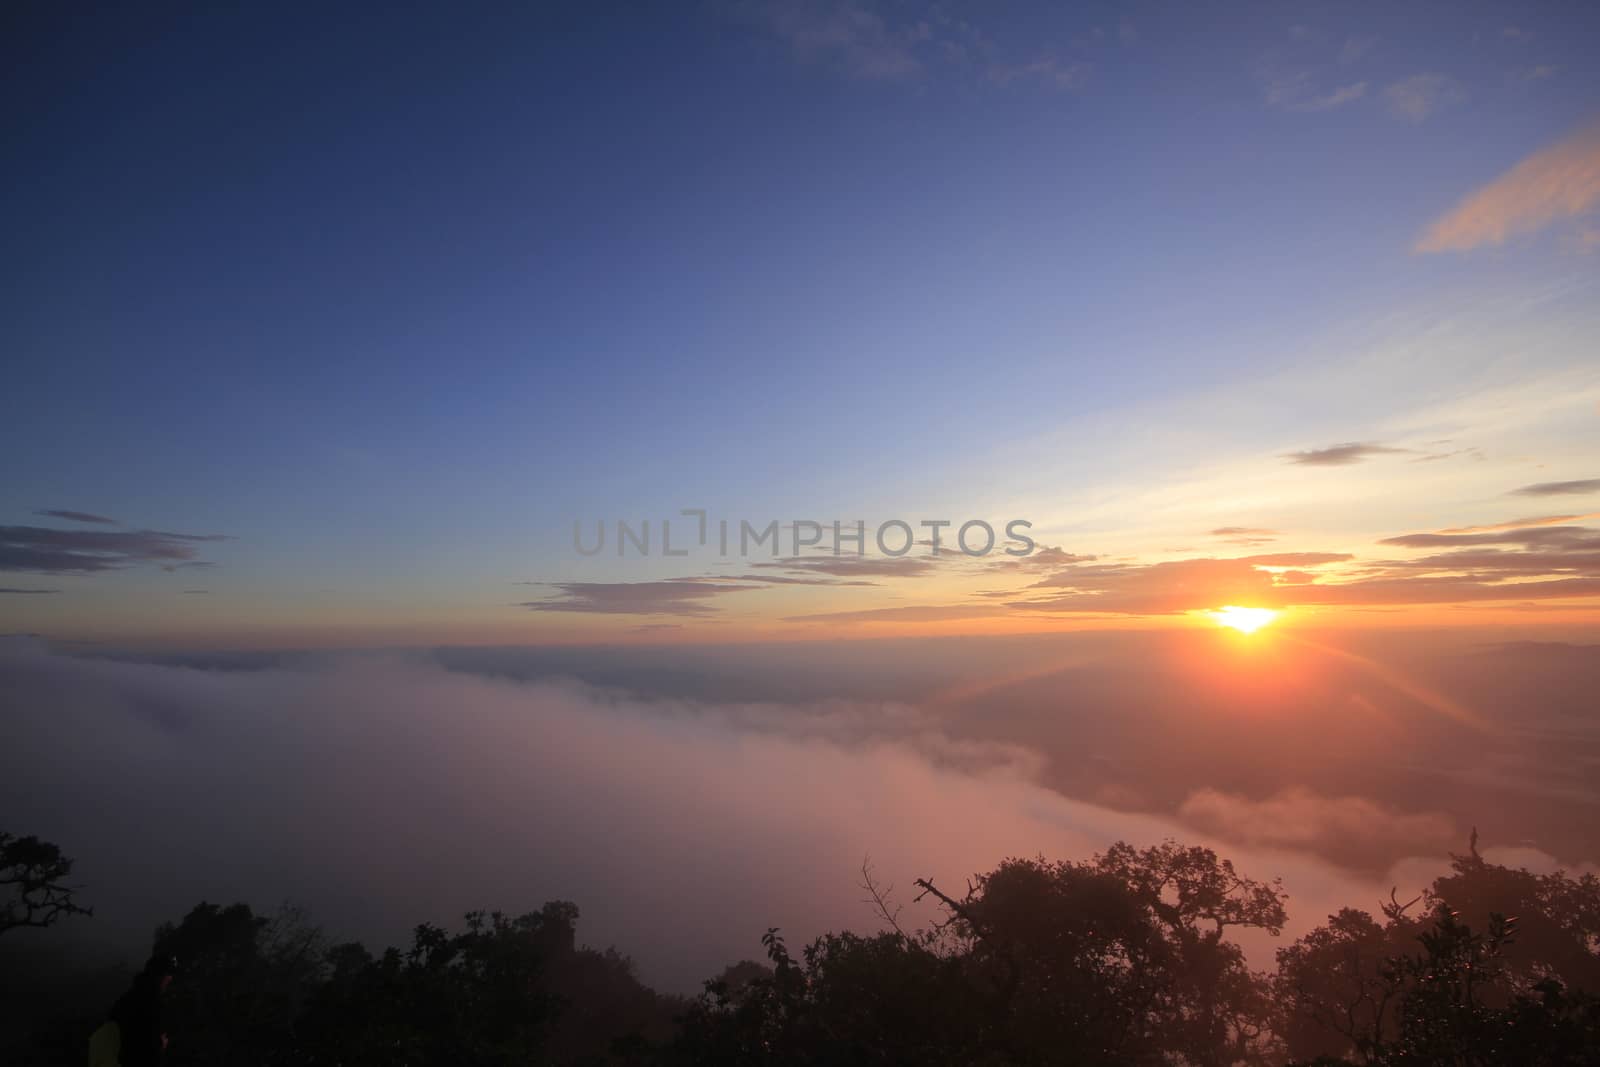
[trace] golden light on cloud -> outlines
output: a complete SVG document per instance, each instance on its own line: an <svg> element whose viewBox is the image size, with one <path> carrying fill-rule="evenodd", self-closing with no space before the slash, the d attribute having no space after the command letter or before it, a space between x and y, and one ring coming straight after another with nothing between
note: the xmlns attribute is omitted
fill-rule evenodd
<svg viewBox="0 0 1600 1067"><path fill-rule="evenodd" d="M1246 634L1254 633L1274 620L1279 615L1278 611L1266 608L1226 605L1218 609L1204 613L1220 626L1230 628Z"/></svg>

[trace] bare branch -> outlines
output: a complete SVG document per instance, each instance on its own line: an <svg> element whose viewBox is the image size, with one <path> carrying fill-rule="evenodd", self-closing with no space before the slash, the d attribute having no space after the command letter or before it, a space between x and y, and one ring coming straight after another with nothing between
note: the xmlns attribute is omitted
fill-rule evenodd
<svg viewBox="0 0 1600 1067"><path fill-rule="evenodd" d="M892 902L893 885L880 887L875 880L869 856L864 856L861 868L862 881L859 886L869 894L862 902L869 904L884 922L903 938L907 936L897 920L903 907Z"/></svg>

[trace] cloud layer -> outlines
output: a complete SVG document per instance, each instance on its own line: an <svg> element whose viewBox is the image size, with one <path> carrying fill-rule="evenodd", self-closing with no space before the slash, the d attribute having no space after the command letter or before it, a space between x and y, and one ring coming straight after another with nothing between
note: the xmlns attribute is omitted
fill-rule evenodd
<svg viewBox="0 0 1600 1067"><path fill-rule="evenodd" d="M22 827L59 841L77 857L97 939L119 934L131 947L156 922L201 900L301 901L340 935L395 940L419 920L447 921L473 907L523 908L560 896L582 905L585 937L636 953L646 980L685 990L732 960L755 953L761 931L778 924L795 940L828 929L872 926L853 879L864 855L892 882L928 875L955 883L1009 855L1086 856L1116 839L1205 838L1174 820L1118 812L1067 798L1040 785L1038 756L1016 745L953 735L911 705L833 701L807 705L715 705L635 698L569 683L521 683L456 673L424 661L366 657L283 664L259 670L213 671L60 656L31 641L0 642L0 711L17 730L0 756L0 807ZM1268 813L1257 810L1226 850L1251 875L1284 876L1301 929L1340 904L1371 902L1386 888L1275 845L1306 844L1338 827L1368 826L1370 813L1347 799L1320 813L1314 799L1297 794L1282 802L1309 828L1289 838L1262 829ZM1223 819L1232 796L1201 794L1189 805L1196 824Z"/></svg>

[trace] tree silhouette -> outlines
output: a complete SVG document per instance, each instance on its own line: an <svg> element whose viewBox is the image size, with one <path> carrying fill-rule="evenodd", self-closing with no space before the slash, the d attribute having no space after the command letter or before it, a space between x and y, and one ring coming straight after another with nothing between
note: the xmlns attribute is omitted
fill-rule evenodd
<svg viewBox="0 0 1600 1067"><path fill-rule="evenodd" d="M578 945L578 907L556 900L525 914L470 912L459 929L419 924L406 945L375 954L357 943L328 946L318 929L292 908L261 916L246 904L201 904L155 932L154 952L180 961L163 1020L172 1037L167 1064L509 1067L526 1064L611 1065L1045 1065L1213 1067L1284 1062L1369 1067L1511 1064L1569 1067L1600 1062L1600 880L1509 869L1486 861L1473 846L1420 896L1404 904L1392 893L1377 915L1347 907L1279 953L1275 977L1251 970L1232 935L1245 928L1278 935L1286 918L1280 885L1248 878L1211 850L1168 842L1141 850L1120 842L1088 861L1009 859L950 893L927 877L914 882L919 899L937 904L937 919L914 929L864 862L861 886L883 929L876 933L828 932L794 951L775 927L761 939L766 962L744 960L726 968L693 1000L662 996L640 982L627 956ZM17 1014L0 1027L0 1057L9 1065L56 1062L75 1054L105 1008L98 1002L42 1025Z"/></svg>
<svg viewBox="0 0 1600 1067"><path fill-rule="evenodd" d="M92 909L78 905L73 898L79 887L66 885L75 861L62 854L58 846L34 836L19 837L0 831L0 907L0 934L22 927L48 927L63 917L73 915L93 915Z"/></svg>
<svg viewBox="0 0 1600 1067"><path fill-rule="evenodd" d="M415 1067L420 1064L496 1067L530 1063L629 1062L671 1035L672 1017L682 1006L649 990L635 978L631 961L617 953L576 947L577 906L560 900L515 918L497 912L467 914L465 931L455 934L427 923L416 927L409 950L390 949L377 958L356 944L338 946L329 953L330 975L307 1011L300 1035L302 1054L314 1062Z"/></svg>
<svg viewBox="0 0 1600 1067"><path fill-rule="evenodd" d="M1593 993L1600 988L1600 883L1590 874L1576 880L1563 873L1539 875L1486 862L1474 843L1466 856L1452 856L1451 872L1439 878L1419 899L1401 905L1391 892L1381 924L1368 913L1346 908L1278 954L1279 972L1274 984L1284 1013L1278 1024L1291 1056L1302 1062L1409 1063L1595 1063L1600 1043ZM1427 909L1421 918L1410 913L1419 902Z"/></svg>
<svg viewBox="0 0 1600 1067"><path fill-rule="evenodd" d="M752 979L738 997L722 982L712 982L685 1020L674 1062L827 1063L1140 1063L1149 1062L1230 1063L1262 1059L1271 1045L1266 1034L1266 979L1247 970L1239 948L1223 936L1230 927L1258 927L1277 933L1284 920L1281 889L1240 876L1210 850L1185 848L1169 843L1140 851L1120 844L1088 863L1010 860L971 881L958 899L922 878L915 885L942 905L946 917L929 929L909 934L897 927L870 938L848 933L823 935L796 959L775 929L764 940L773 973ZM896 914L864 870L870 901L886 920Z"/></svg>
<svg viewBox="0 0 1600 1067"><path fill-rule="evenodd" d="M242 1065L280 1063L284 1053L293 1043L296 1024L305 1005L326 976L326 946L319 930L294 908L283 908L274 916L258 916L247 904L237 903L224 907L202 902L187 913L180 922L163 924L154 935L153 954L177 959L177 978L167 995L166 1020L173 1038L166 1061L174 1066L228 1062Z"/></svg>
<svg viewBox="0 0 1600 1067"><path fill-rule="evenodd" d="M1535 1067L1573 1067L1595 1063L1600 1047L1600 998L1588 993L1572 993L1555 978L1545 978L1522 992L1506 964L1507 949L1517 941L1517 920L1491 913L1484 933L1477 933L1445 904L1439 902L1417 938L1422 951L1392 959L1383 968L1383 980L1394 992L1392 1026L1381 1037L1359 1046L1354 1062L1381 1067L1421 1064L1445 1064L1472 1067L1513 1064ZM1315 1064L1346 1064L1353 1061L1322 1057Z"/></svg>

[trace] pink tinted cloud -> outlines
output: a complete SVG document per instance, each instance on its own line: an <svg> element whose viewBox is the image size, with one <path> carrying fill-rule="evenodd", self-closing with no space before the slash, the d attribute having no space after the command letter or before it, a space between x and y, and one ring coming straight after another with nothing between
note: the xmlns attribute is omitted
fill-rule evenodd
<svg viewBox="0 0 1600 1067"><path fill-rule="evenodd" d="M1466 197L1450 212L1433 223L1417 242L1415 252L1465 251L1487 245L1498 245L1515 236L1536 231L1560 220L1584 215L1600 204L1600 123L1594 123L1567 139L1533 154L1496 180Z"/></svg>

